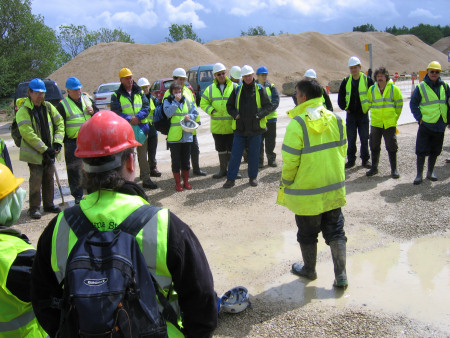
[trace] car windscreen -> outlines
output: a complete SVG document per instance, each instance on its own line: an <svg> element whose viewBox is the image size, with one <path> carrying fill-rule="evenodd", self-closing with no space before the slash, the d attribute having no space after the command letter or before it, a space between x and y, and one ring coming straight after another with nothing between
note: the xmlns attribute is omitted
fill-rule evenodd
<svg viewBox="0 0 450 338"><path fill-rule="evenodd" d="M201 82L210 82L214 80L214 76L213 75L212 70L206 70L204 71L200 71L199 80Z"/></svg>
<svg viewBox="0 0 450 338"><path fill-rule="evenodd" d="M22 98L27 96L27 93L28 83L23 83L19 84L17 89L16 92L16 99L18 98Z"/></svg>
<svg viewBox="0 0 450 338"><path fill-rule="evenodd" d="M118 84L111 84L103 85L99 87L98 93L102 93L113 92L117 90L119 88L120 84L120 83Z"/></svg>
<svg viewBox="0 0 450 338"><path fill-rule="evenodd" d="M51 83L45 82L46 89L45 98L47 100L58 99L62 99L62 96L60 92L58 87L53 83Z"/></svg>
<svg viewBox="0 0 450 338"><path fill-rule="evenodd" d="M168 80L167 82L166 80L163 84L165 89L168 90L173 81L174 80Z"/></svg>

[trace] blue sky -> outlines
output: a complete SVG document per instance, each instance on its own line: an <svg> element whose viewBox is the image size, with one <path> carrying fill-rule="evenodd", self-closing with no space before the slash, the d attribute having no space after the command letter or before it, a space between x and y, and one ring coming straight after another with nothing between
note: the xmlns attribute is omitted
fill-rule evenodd
<svg viewBox="0 0 450 338"><path fill-rule="evenodd" d="M329 34L352 31L353 26L372 23L378 31L394 25L411 27L420 23L444 26L450 24L450 5L448 0L422 1L416 0L383 1L375 0L218 0L213 1L197 0L96 0L92 1L84 0L71 1L63 0L32 0L32 13L43 15L46 24L56 30L58 26L67 24L84 25L91 31L103 27L112 29L120 28L129 34L138 43L153 43L164 42L168 34L168 28L172 23L179 24L192 23L194 30L204 42L208 41L240 36L241 30L246 31L250 27L262 26L267 33L297 33L312 31Z"/></svg>

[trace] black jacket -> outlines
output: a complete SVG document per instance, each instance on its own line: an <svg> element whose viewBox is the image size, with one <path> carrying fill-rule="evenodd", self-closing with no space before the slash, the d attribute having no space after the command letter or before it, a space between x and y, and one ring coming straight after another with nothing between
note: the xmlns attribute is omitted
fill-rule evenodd
<svg viewBox="0 0 450 338"><path fill-rule="evenodd" d="M358 89L359 79L355 86L355 81L352 81L350 100L348 109L348 113L359 115L364 115L361 104L359 93L359 87ZM348 75L341 83L338 95L338 104L341 109L345 111L346 109L346 84L349 77ZM367 78L368 82L367 91L374 83L371 78Z"/></svg>
<svg viewBox="0 0 450 338"><path fill-rule="evenodd" d="M264 133L268 128L261 129L260 124L260 120L272 112L272 104L269 99L266 91L264 87L260 86L259 92L261 103L261 110L258 112L256 100L255 81L252 81L252 83L247 85L244 81L242 87L240 97L240 103L239 112L236 108L237 90L238 87L232 92L227 102L227 111L236 121L236 128L235 132L243 134L245 136L252 136ZM238 119L235 118L239 115Z"/></svg>
<svg viewBox="0 0 450 338"><path fill-rule="evenodd" d="M178 295L178 300L183 316L184 333L188 336L197 337L210 337L217 324L217 296L214 290L213 279L205 254L197 238L190 228L170 211L169 220L169 227L167 255L167 265L173 280L174 288ZM32 272L32 304L37 318L40 324L51 337L55 336L59 325L60 317L60 311L52 308L41 308L42 302L53 297L62 298L62 290L51 267L51 258L52 236L57 217L50 221L40 237ZM145 192L138 186L132 182L129 182L118 190L119 192L134 195L138 195L146 199Z"/></svg>

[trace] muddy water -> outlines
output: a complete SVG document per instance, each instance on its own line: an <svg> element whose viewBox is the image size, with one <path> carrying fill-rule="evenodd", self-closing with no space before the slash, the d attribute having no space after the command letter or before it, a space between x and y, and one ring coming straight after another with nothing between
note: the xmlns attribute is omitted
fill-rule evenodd
<svg viewBox="0 0 450 338"><path fill-rule="evenodd" d="M320 302L327 305L338 306L350 305L366 306L370 309L391 313L396 313L437 326L446 331L450 331L450 233L436 237L427 237L404 243L390 243L385 246L349 255L347 262L347 270L349 281L349 286L345 292L334 290L332 286L333 277L333 267L331 259L324 259L317 264L318 280L308 282L287 272L275 281L252 289L255 294L260 293L265 299L270 300L288 302L290 307L299 307L310 302ZM292 244L285 247L281 247L278 253L283 256L293 249ZM319 253L328 250L322 240L319 244ZM294 234L290 232L286 237L290 243ZM292 251L290 254L299 254Z"/></svg>

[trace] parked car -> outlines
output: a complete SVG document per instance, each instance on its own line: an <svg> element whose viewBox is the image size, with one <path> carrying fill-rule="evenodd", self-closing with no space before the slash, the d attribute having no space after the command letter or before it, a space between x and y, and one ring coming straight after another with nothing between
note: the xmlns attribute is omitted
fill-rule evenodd
<svg viewBox="0 0 450 338"><path fill-rule="evenodd" d="M120 86L120 82L115 82L113 83L104 83L100 85L94 93L94 101L97 107L101 110L110 108L110 104L111 96L119 87Z"/></svg>
<svg viewBox="0 0 450 338"><path fill-rule="evenodd" d="M213 63L208 65L203 65L195 66L189 69L187 73L187 79L192 85L194 89L194 92L196 96L196 101L197 105L200 105L200 100L204 90L210 85L211 85L214 79L213 70Z"/></svg>
<svg viewBox="0 0 450 338"><path fill-rule="evenodd" d="M51 102L55 107L64 97L62 95L66 93L65 90L60 90L56 82L50 79L43 79L46 89L45 100ZM19 83L17 87L16 91L13 97L14 99L14 111L17 112L18 108L16 104L17 99L23 98L27 97L27 93L29 82L32 80L27 80L29 81L24 81Z"/></svg>
<svg viewBox="0 0 450 338"><path fill-rule="evenodd" d="M163 78L155 81L151 86L151 95L155 97L160 101L161 101L164 96L165 93L169 88L173 81L173 78ZM186 84L189 88L194 94L194 98L195 97L195 93L192 86L189 82L186 82Z"/></svg>

